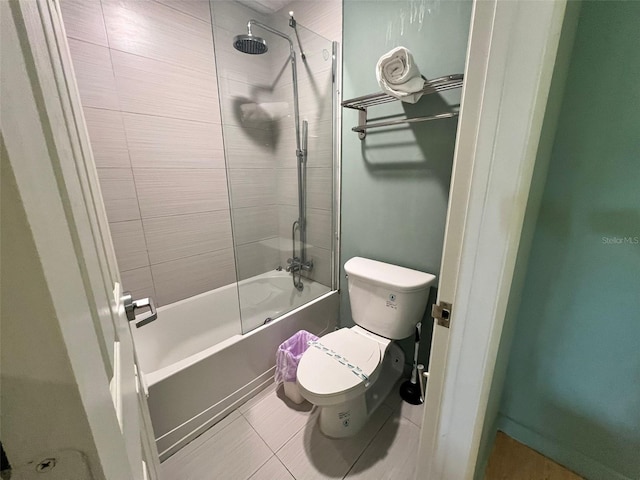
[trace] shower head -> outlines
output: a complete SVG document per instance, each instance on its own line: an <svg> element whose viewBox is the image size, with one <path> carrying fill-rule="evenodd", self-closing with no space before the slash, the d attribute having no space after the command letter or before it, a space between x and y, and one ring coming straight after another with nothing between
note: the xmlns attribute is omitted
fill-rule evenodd
<svg viewBox="0 0 640 480"><path fill-rule="evenodd" d="M238 35L234 37L233 45L235 49L243 53L255 55L262 54L266 53L268 49L267 43L263 38L255 36L249 32L248 34L244 34Z"/></svg>

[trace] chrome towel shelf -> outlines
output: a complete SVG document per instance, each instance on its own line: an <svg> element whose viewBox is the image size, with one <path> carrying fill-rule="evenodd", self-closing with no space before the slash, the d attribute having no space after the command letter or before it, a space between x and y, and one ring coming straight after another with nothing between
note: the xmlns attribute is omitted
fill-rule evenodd
<svg viewBox="0 0 640 480"><path fill-rule="evenodd" d="M430 116L418 117L396 120L368 123L367 116L367 108L400 100L383 92L375 93L343 101L341 105L345 108L351 108L359 111L359 124L351 129L356 132L361 140L365 138L367 129L375 128L407 123L411 123L450 118L458 115L458 112L448 112ZM462 87L463 83L463 74L456 74L454 75L449 75L430 80L426 80L424 87L420 93L425 95L449 90Z"/></svg>

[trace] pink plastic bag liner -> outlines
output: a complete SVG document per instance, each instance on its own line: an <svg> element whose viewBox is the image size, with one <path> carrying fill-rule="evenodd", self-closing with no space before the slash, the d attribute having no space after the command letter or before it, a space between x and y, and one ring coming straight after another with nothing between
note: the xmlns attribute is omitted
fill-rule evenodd
<svg viewBox="0 0 640 480"><path fill-rule="evenodd" d="M304 330L300 330L280 345L276 353L276 362L275 381L277 385L283 382L295 382L297 369L300 360L303 354L308 348L308 342L318 340L318 337Z"/></svg>

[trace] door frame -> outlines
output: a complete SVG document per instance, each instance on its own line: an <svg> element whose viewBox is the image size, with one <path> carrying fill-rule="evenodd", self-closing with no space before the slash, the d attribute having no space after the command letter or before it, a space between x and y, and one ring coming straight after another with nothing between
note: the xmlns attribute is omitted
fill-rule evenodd
<svg viewBox="0 0 640 480"><path fill-rule="evenodd" d="M56 0L14 1L1 4L3 29L11 40L2 46L3 61L2 136L8 155L6 161L14 176L22 208L31 231L55 315L50 319L60 331L64 346L50 349L68 360L83 409L76 414L85 416L94 445L86 449L97 453L90 466L94 477L117 480L152 480L158 478L159 465L146 402L141 394L139 381L135 374L132 340L121 302L120 279L101 193L65 35Z"/></svg>
<svg viewBox="0 0 640 480"><path fill-rule="evenodd" d="M438 299L453 304L450 329L434 323L424 414L417 459L416 478L432 480L469 479L474 477L490 392L526 209L533 172L566 6L566 0L549 2L476 0L473 7L459 125L456 144Z"/></svg>

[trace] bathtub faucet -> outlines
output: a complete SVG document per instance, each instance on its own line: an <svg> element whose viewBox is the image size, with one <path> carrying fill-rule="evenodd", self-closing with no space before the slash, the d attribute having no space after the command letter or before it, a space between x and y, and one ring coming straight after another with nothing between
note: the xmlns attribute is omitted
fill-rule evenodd
<svg viewBox="0 0 640 480"><path fill-rule="evenodd" d="M302 262L300 258L296 256L287 260L287 264L286 271L295 273L302 271L311 271L313 268L313 259L306 262Z"/></svg>

